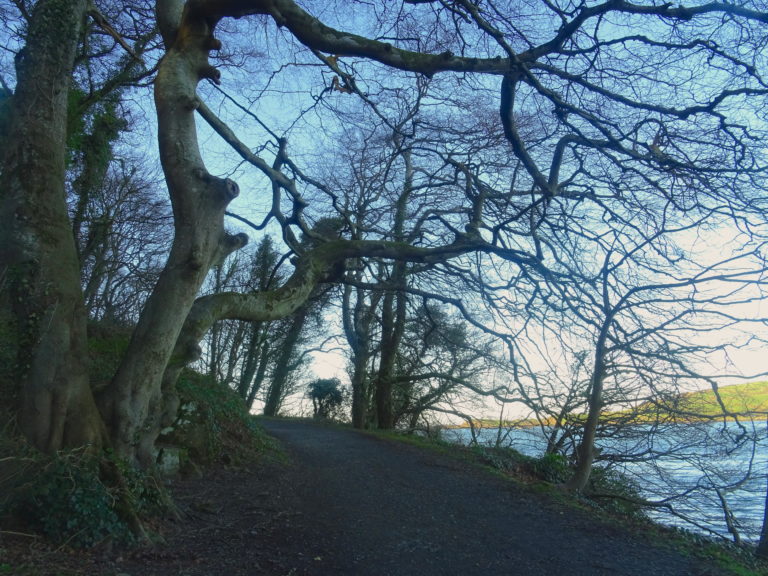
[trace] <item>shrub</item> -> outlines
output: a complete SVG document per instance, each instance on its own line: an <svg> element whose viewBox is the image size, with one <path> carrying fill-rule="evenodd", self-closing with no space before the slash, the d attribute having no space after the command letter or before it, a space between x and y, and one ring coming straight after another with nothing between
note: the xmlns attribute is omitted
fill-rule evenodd
<svg viewBox="0 0 768 576"><path fill-rule="evenodd" d="M345 398L339 378L329 378L327 379L318 379L313 381L308 384L308 395L312 401L314 414L314 418L333 418L338 416L338 410L343 405Z"/></svg>
<svg viewBox="0 0 768 576"><path fill-rule="evenodd" d="M34 453L29 449L24 449L25 455L3 457L4 463L0 483L4 496L0 504L0 513L10 515L57 543L66 543L76 547L90 547L108 538L125 541L130 539L130 531L115 510L115 491L104 484L100 478L98 457L80 450L48 456Z"/></svg>
<svg viewBox="0 0 768 576"><path fill-rule="evenodd" d="M108 539L122 543L133 541L132 528L136 528L139 517L145 519L169 508L170 501L163 486L152 476L136 470L107 452L94 453L81 449L48 455L37 452L22 439L0 432L0 517L38 533L55 543L85 548L93 546Z"/></svg>
<svg viewBox="0 0 768 576"><path fill-rule="evenodd" d="M180 406L176 420L170 428L163 431L158 444L180 448L185 457L185 463L194 469L196 465L209 465L215 462L236 463L262 451L268 442L242 400L233 390L205 375L186 369L182 373L177 384Z"/></svg>
<svg viewBox="0 0 768 576"><path fill-rule="evenodd" d="M572 469L565 457L559 454L553 453L549 453L533 461L533 468L536 475L541 479L551 483L560 484L566 482L570 477L572 473Z"/></svg>
<svg viewBox="0 0 768 576"><path fill-rule="evenodd" d="M641 503L644 499L640 490L636 483L615 469L598 466L594 466L591 473L587 495L603 508L620 514L631 515L641 514L642 509Z"/></svg>
<svg viewBox="0 0 768 576"><path fill-rule="evenodd" d="M486 464L495 469L500 470L513 476L523 479L529 479L534 476L532 463L533 459L522 454L513 448L484 446L481 445L472 447L472 451L479 455L480 459Z"/></svg>

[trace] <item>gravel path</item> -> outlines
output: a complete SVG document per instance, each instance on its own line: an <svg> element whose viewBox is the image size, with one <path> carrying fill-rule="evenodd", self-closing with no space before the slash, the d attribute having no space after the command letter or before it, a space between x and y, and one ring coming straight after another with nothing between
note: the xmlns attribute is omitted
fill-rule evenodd
<svg viewBox="0 0 768 576"><path fill-rule="evenodd" d="M307 524L315 528L310 536L324 552L315 558L307 573L318 574L395 576L466 575L481 574L598 576L701 575L710 573L673 551L652 545L642 537L620 529L578 511L567 510L474 466L441 455L345 429L317 425L310 422L271 420L262 422L267 431L280 440L291 457L294 487Z"/></svg>
<svg viewBox="0 0 768 576"><path fill-rule="evenodd" d="M176 481L171 488L180 516L157 526L166 539L163 544L124 551L107 547L90 551L54 550L37 540L5 533L0 538L0 573L24 576L471 576L475 575L548 576L718 576L717 572L627 529L618 528L583 511L574 510L462 460L360 432L303 421L265 420L262 426L282 443L288 462L266 457L245 469L221 468L200 477Z"/></svg>

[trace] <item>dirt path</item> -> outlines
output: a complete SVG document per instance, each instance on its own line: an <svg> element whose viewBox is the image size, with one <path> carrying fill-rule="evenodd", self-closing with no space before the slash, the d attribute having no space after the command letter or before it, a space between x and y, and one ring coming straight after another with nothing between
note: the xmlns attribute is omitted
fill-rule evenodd
<svg viewBox="0 0 768 576"><path fill-rule="evenodd" d="M643 539L571 510L567 512L528 493L520 493L511 484L469 465L398 443L384 441L351 431L292 421L266 421L263 426L281 441L293 458L295 489L306 519L314 527L311 536L325 551L307 573L349 575L455 575L490 574L596 576L600 575L627 576L706 574L688 559L651 545Z"/></svg>
<svg viewBox="0 0 768 576"><path fill-rule="evenodd" d="M446 576L450 575L589 576L712 576L716 574L671 550L654 545L645 538L551 502L475 466L450 457L353 431L304 422L272 420L263 422L264 427L284 445L289 462L260 461L251 470L220 470L203 478L184 480L173 485L174 497L182 513L181 519L164 529L167 544L126 553L108 550L68 555L30 548L25 555L37 554L34 570L17 571L21 575L180 576Z"/></svg>

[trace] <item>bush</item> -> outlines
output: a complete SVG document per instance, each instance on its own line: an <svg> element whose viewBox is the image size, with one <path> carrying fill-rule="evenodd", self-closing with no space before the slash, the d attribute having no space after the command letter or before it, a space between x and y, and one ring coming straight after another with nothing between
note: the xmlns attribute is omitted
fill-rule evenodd
<svg viewBox="0 0 768 576"><path fill-rule="evenodd" d="M56 543L66 543L76 547L90 547L108 538L123 541L130 540L130 531L115 510L116 497L115 491L104 484L100 477L99 458L81 450L49 456L33 453L27 446L22 446L22 454L3 457L3 467L0 471L0 487L4 495L0 503L0 515L9 515Z"/></svg>
<svg viewBox="0 0 768 576"><path fill-rule="evenodd" d="M313 381L308 384L308 395L312 401L313 405L314 417L325 419L339 417L338 413L345 400L345 396L339 378L330 378L328 379L318 379Z"/></svg>
<svg viewBox="0 0 768 576"><path fill-rule="evenodd" d="M479 453L483 461L492 467L505 472L523 481L541 481L553 484L564 484L572 477L573 469L566 457L559 454L547 454L538 458L526 456L511 448L489 447L476 447L475 451ZM601 508L620 514L633 515L641 512L642 495L636 484L616 470L595 466L592 470L588 489L585 491L586 499Z"/></svg>
<svg viewBox="0 0 768 576"><path fill-rule="evenodd" d="M551 483L560 484L566 482L571 476L573 471L566 458L559 454L553 453L549 453L533 461L533 467L536 475L541 479Z"/></svg>
<svg viewBox="0 0 768 576"><path fill-rule="evenodd" d="M43 534L54 541L64 542L81 547L90 547L110 537L121 541L129 539L129 530L114 511L115 497L99 479L98 464L94 458L73 456L56 457L47 466L44 473L27 492L21 509L32 522L37 524Z"/></svg>
<svg viewBox="0 0 768 576"><path fill-rule="evenodd" d="M37 452L22 439L0 432L0 517L44 536L54 543L84 548L93 546L107 540L125 543L133 540L132 528L136 528L138 516L145 519L169 508L169 499L163 486L152 476L133 469L126 463L105 452L94 453L81 449L48 455Z"/></svg>
<svg viewBox="0 0 768 576"><path fill-rule="evenodd" d="M179 448L186 459L186 464L194 469L196 465L206 466L215 462L234 463L251 458L255 454L262 452L268 441L255 422L255 418L250 414L244 402L233 390L205 375L186 368L182 373L177 384L180 405L176 420L170 428L165 430L159 439L159 444Z"/></svg>
<svg viewBox="0 0 768 576"><path fill-rule="evenodd" d="M504 472L521 479L530 479L535 477L533 466L534 459L524 455L513 448L507 447L494 447L481 445L472 447L472 451L479 455L483 462L493 468Z"/></svg>
<svg viewBox="0 0 768 576"><path fill-rule="evenodd" d="M590 478L587 496L599 503L600 507L616 513L627 515L641 514L642 509L641 503L644 499L638 486L630 479L616 470L594 465Z"/></svg>

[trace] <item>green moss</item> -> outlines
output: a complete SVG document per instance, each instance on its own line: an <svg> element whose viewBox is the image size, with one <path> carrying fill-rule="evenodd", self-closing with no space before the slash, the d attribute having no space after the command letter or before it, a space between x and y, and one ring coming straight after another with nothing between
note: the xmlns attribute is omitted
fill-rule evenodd
<svg viewBox="0 0 768 576"><path fill-rule="evenodd" d="M248 411L244 401L231 389L202 374L186 369L182 373L177 384L180 406L176 421L170 429L165 431L158 441L162 444L171 445L184 450L184 462L180 452L180 464L192 468L198 465L206 466L216 462L237 464L253 458L272 444Z"/></svg>

